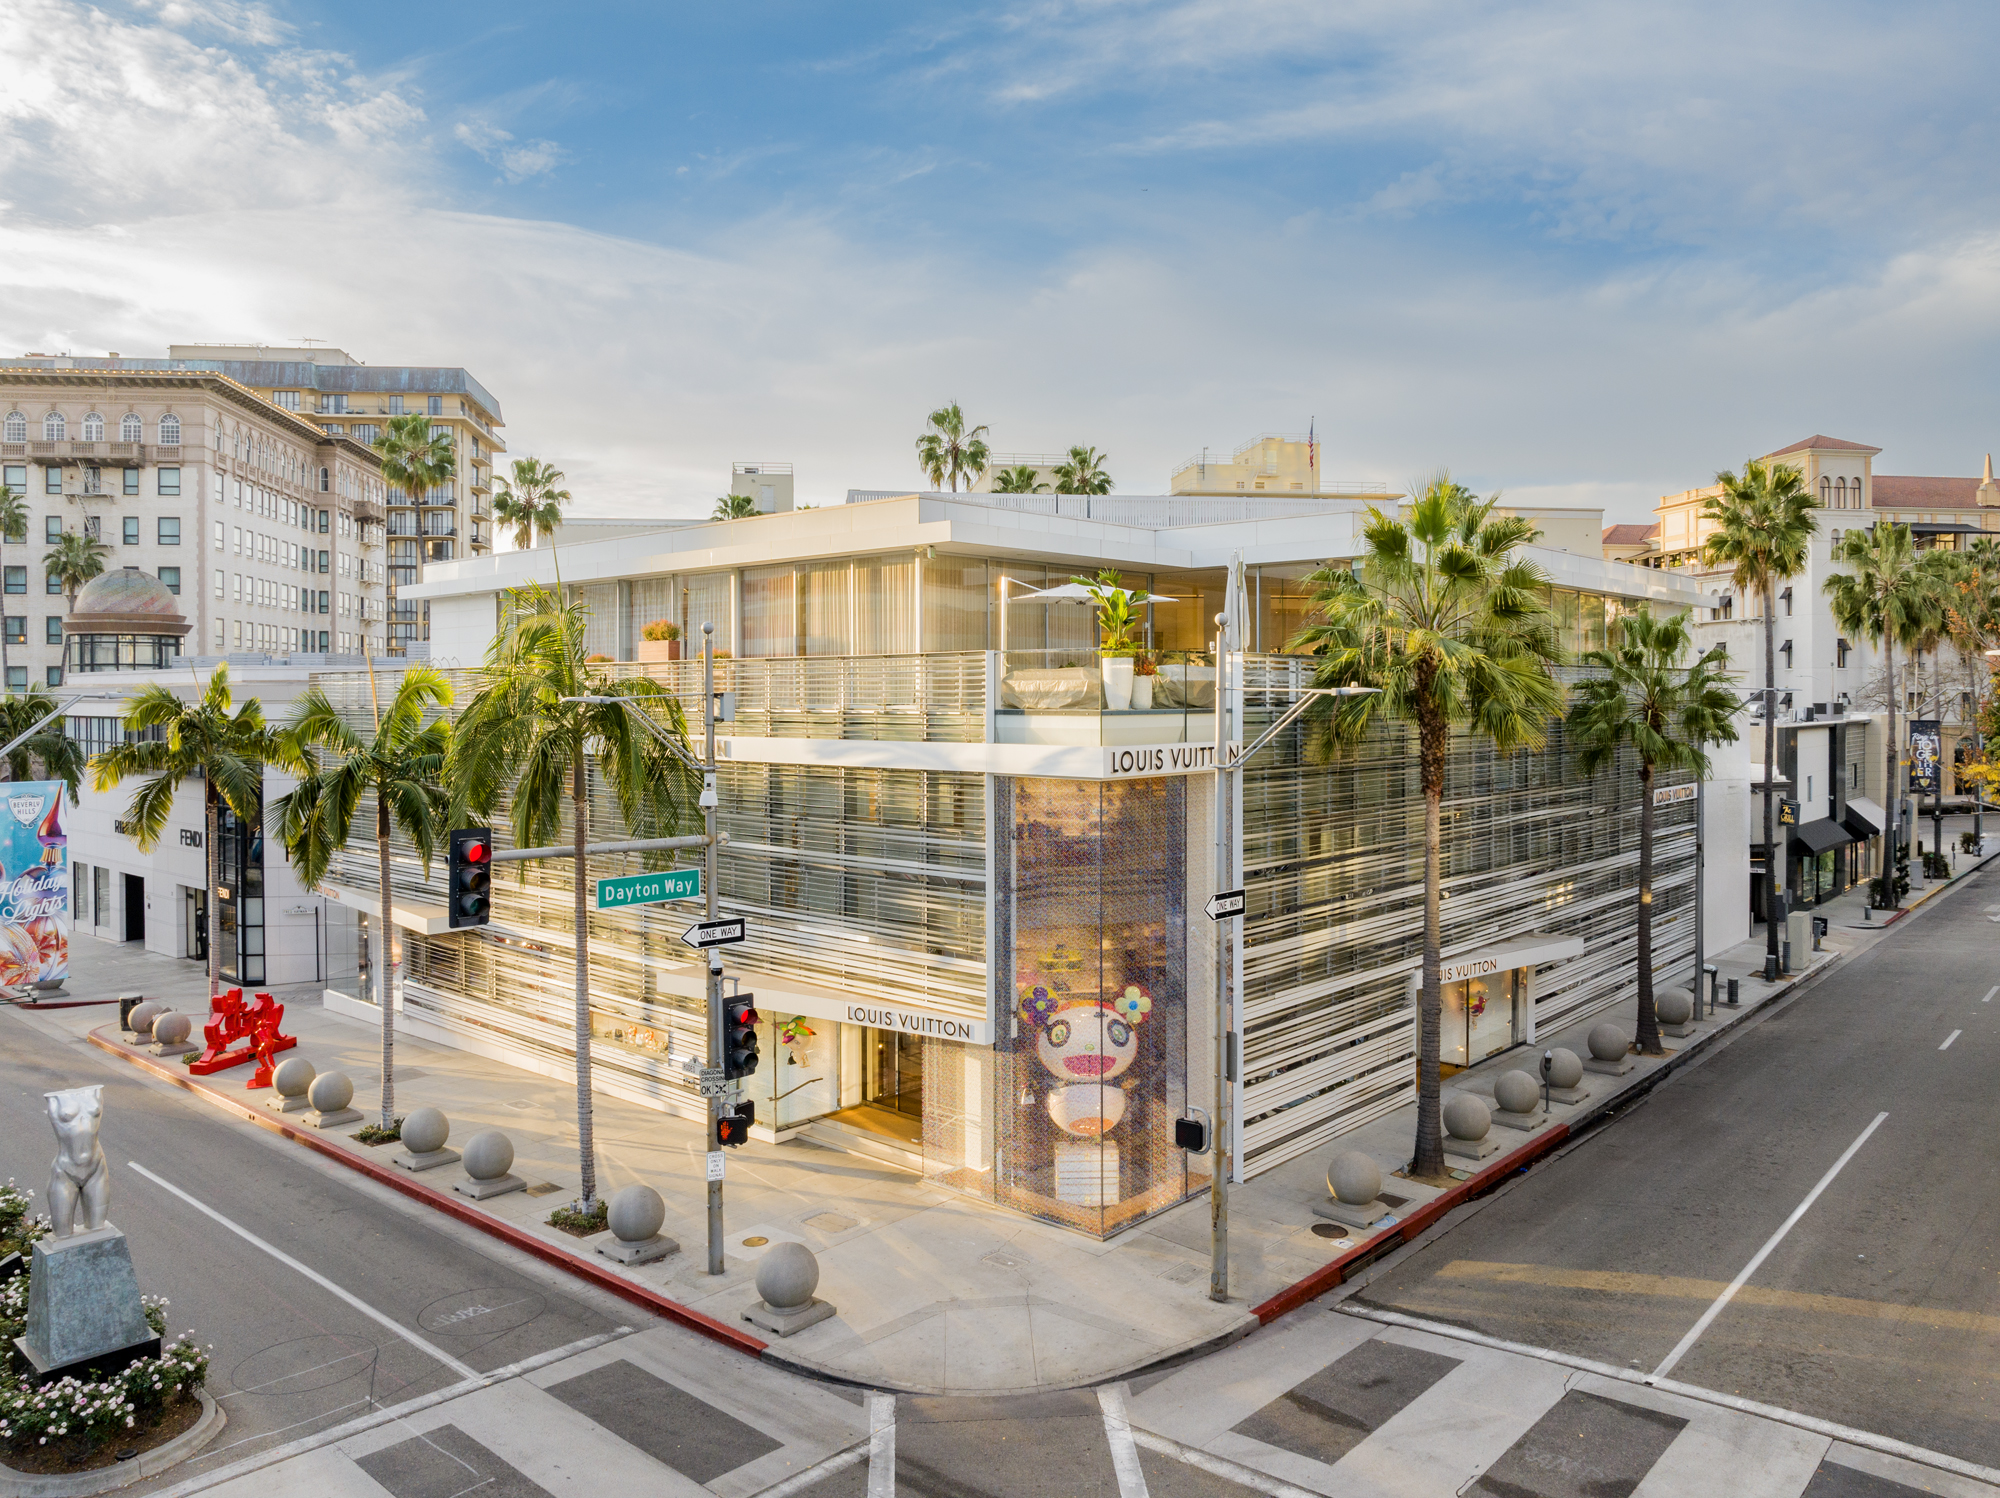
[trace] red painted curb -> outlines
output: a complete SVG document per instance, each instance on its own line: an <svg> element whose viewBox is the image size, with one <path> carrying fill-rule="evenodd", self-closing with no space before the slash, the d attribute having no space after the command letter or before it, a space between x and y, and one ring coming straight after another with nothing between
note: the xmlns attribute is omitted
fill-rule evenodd
<svg viewBox="0 0 2000 1498"><path fill-rule="evenodd" d="M1392 1244L1410 1242L1448 1212L1499 1185L1506 1178L1569 1136L1569 1126L1558 1123L1532 1138L1522 1146L1401 1219L1390 1233L1380 1234L1345 1253L1251 1309L1261 1324L1267 1324L1339 1286L1359 1261L1371 1261Z"/></svg>
<svg viewBox="0 0 2000 1498"><path fill-rule="evenodd" d="M712 1317L670 1299L415 1180L404 1173L375 1163L316 1135L293 1128L276 1115L251 1106L177 1072L94 1030L86 1036L92 1044L177 1087L241 1115L247 1120L313 1150L411 1198L628 1301L720 1343L753 1356L762 1356L768 1344Z"/></svg>

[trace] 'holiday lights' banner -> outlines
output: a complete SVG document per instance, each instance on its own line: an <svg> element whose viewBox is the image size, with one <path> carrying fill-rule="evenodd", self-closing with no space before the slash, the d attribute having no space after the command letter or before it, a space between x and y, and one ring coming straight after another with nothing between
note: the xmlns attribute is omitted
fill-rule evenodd
<svg viewBox="0 0 2000 1498"><path fill-rule="evenodd" d="M66 835L62 823L64 785L58 781L4 783L0 789L5 798L5 815L0 816L0 985L13 986L66 978L71 918L71 878Z"/></svg>

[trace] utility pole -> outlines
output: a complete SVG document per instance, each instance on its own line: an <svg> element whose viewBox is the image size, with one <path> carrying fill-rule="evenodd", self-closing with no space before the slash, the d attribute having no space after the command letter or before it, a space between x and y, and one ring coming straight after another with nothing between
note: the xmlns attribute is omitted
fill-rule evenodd
<svg viewBox="0 0 2000 1498"><path fill-rule="evenodd" d="M1209 1299L1219 1303L1228 1299L1228 1184L1233 1161L1233 1086L1235 1081L1233 1007L1229 979L1229 944L1232 933L1228 921L1213 921L1215 952L1215 1078L1213 1167L1211 1191L1211 1267ZM1219 892L1233 889L1228 818L1230 803L1228 772L1227 695L1229 632L1226 612L1215 615L1216 639L1214 814L1215 889Z"/></svg>
<svg viewBox="0 0 2000 1498"><path fill-rule="evenodd" d="M718 912L716 830L718 806L715 734L714 623L703 623L705 744L703 789L700 797L707 843L705 864L706 916L713 922ZM724 1274L723 1154L717 1129L723 1107L732 1105L719 1091L708 1096L707 1207L708 1274ZM719 1075L723 1068L722 960L718 948L707 951L707 980L708 1064L712 1075Z"/></svg>

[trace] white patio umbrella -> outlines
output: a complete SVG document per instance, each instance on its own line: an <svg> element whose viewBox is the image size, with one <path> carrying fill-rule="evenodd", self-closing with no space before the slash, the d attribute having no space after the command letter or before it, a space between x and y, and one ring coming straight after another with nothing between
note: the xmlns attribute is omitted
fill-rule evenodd
<svg viewBox="0 0 2000 1498"><path fill-rule="evenodd" d="M1004 576L999 580L1002 604L1000 650L1006 652L1006 603L1029 601L1064 602L1089 604L1095 601L1089 589L1080 583L1071 583L1008 597L1005 586L1013 580ZM1166 595L1149 594L1143 590L1133 590L1129 595L1131 602L1138 604L1153 602L1173 603L1183 601Z"/></svg>

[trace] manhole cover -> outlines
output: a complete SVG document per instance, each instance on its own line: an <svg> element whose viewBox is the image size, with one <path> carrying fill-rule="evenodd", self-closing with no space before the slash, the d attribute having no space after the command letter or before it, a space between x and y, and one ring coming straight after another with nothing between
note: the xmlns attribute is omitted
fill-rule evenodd
<svg viewBox="0 0 2000 1498"><path fill-rule="evenodd" d="M1348 1238L1351 1234L1349 1230L1331 1223L1321 1222L1312 1225L1311 1231L1314 1235L1323 1239L1331 1239L1335 1240Z"/></svg>
<svg viewBox="0 0 2000 1498"><path fill-rule="evenodd" d="M803 1220L803 1225L830 1236L850 1231L858 1225L857 1220L830 1212L821 1212Z"/></svg>
<svg viewBox="0 0 2000 1498"><path fill-rule="evenodd" d="M743 1246L752 1248L766 1246L770 1240L763 1236L750 1236L742 1240Z"/></svg>
<svg viewBox="0 0 2000 1498"><path fill-rule="evenodd" d="M547 1182L541 1182L528 1185L524 1189L526 1194L532 1196L542 1196L560 1191L561 1187L557 1183Z"/></svg>

